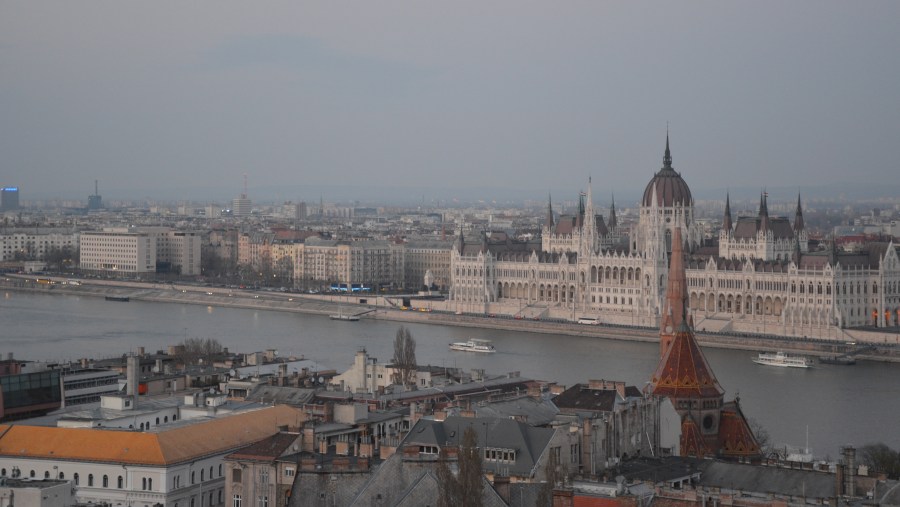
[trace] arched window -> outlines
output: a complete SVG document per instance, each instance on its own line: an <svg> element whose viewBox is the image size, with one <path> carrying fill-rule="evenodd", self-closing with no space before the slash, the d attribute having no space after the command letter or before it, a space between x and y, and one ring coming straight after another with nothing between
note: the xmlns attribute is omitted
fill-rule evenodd
<svg viewBox="0 0 900 507"><path fill-rule="evenodd" d="M152 479L153 478L148 478L147 481L147 489L151 491L153 490Z"/></svg>
<svg viewBox="0 0 900 507"><path fill-rule="evenodd" d="M50 477L50 473L49 471L45 471L44 477L45 479L49 479Z"/></svg>
<svg viewBox="0 0 900 507"><path fill-rule="evenodd" d="M196 475L194 471L192 471L191 474L191 483L192 485L195 484L195 475Z"/></svg>
<svg viewBox="0 0 900 507"><path fill-rule="evenodd" d="M36 475L34 470L31 470L30 473L30 477L32 478L36 477L34 476Z"/></svg>
<svg viewBox="0 0 900 507"><path fill-rule="evenodd" d="M108 476L106 475L104 475L102 479L102 487L107 488L109 487L109 483Z"/></svg>
<svg viewBox="0 0 900 507"><path fill-rule="evenodd" d="M200 480L202 483L205 479L205 471L202 469L201 468Z"/></svg>
<svg viewBox="0 0 900 507"><path fill-rule="evenodd" d="M147 490L147 478L142 478L142 490Z"/></svg>
<svg viewBox="0 0 900 507"><path fill-rule="evenodd" d="M89 474L88 479L88 486L93 488L94 482L93 474Z"/></svg>
<svg viewBox="0 0 900 507"><path fill-rule="evenodd" d="M167 423L168 421L168 416L165 416L164 419L164 423Z"/></svg>
<svg viewBox="0 0 900 507"><path fill-rule="evenodd" d="M156 425L159 425L160 424L160 420L159 417L157 417L155 423L156 421Z"/></svg>
<svg viewBox="0 0 900 507"><path fill-rule="evenodd" d="M124 481L123 476L118 476L117 481L117 488L119 489L123 489L124 487Z"/></svg>
<svg viewBox="0 0 900 507"><path fill-rule="evenodd" d="M58 479L60 480L64 480L65 478L65 476L63 472L59 472L58 475Z"/></svg>
<svg viewBox="0 0 900 507"><path fill-rule="evenodd" d="M77 473L76 472L73 476L73 481L76 486L80 485L79 484L79 474Z"/></svg>

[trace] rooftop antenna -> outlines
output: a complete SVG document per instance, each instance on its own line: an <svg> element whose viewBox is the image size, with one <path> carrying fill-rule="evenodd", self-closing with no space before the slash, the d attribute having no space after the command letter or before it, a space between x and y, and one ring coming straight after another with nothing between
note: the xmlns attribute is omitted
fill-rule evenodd
<svg viewBox="0 0 900 507"><path fill-rule="evenodd" d="M98 186L98 180L95 179L95 195L99 195Z"/></svg>
<svg viewBox="0 0 900 507"><path fill-rule="evenodd" d="M244 181L243 186L243 190L242 198L246 198L247 196L247 175L246 172L243 176Z"/></svg>

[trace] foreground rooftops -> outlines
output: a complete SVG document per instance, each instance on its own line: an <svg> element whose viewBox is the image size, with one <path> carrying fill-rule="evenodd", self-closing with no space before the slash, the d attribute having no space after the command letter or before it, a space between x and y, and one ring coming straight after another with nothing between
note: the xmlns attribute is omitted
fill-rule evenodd
<svg viewBox="0 0 900 507"><path fill-rule="evenodd" d="M276 433L279 425L298 425L305 419L302 411L283 405L254 410L216 419L206 419L169 428L163 426L155 432L93 428L67 428L15 425L0 425L0 456L15 458L31 458L162 466L183 462L223 452L249 444Z"/></svg>

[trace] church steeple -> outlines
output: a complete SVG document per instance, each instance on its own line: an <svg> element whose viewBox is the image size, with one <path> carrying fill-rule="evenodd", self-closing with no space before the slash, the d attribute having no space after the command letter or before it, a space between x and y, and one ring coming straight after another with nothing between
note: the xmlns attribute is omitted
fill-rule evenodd
<svg viewBox="0 0 900 507"><path fill-rule="evenodd" d="M664 311L661 322L660 333L660 357L664 356L670 347L675 335L681 324L693 325L687 313L688 303L688 297L683 246L683 240L680 227L676 227L672 236L672 250L664 306Z"/></svg>
<svg viewBox="0 0 900 507"><path fill-rule="evenodd" d="M457 250L460 255L462 255L464 251L465 243L462 224L461 224L459 229L459 233L457 241Z"/></svg>
<svg viewBox="0 0 900 507"><path fill-rule="evenodd" d="M798 191L797 208L796 206L794 225L794 229L795 233L800 231L804 229L805 227L802 212L800 193Z"/></svg>
<svg viewBox="0 0 900 507"><path fill-rule="evenodd" d="M730 208L730 195L726 192L726 201L723 222L723 230L727 232L731 231L733 227L732 216Z"/></svg>

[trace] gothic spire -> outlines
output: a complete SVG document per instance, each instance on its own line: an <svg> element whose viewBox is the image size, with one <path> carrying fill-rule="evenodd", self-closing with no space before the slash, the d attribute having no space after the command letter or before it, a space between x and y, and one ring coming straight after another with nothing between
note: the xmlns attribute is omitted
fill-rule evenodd
<svg viewBox="0 0 900 507"><path fill-rule="evenodd" d="M669 135L667 129L666 141L666 145L665 152L663 160L663 169L668 169L673 170L672 163L672 159L669 144Z"/></svg>
<svg viewBox="0 0 900 507"><path fill-rule="evenodd" d="M726 201L723 222L723 230L730 232L733 227L732 216L730 208L730 195L726 192Z"/></svg>
<svg viewBox="0 0 900 507"><path fill-rule="evenodd" d="M586 208L585 203L585 193L580 191L579 195L578 208L576 220L576 225L579 227L583 226Z"/></svg>
<svg viewBox="0 0 900 507"><path fill-rule="evenodd" d="M759 216L758 225L759 231L767 232L769 229L769 217L767 207L767 192L764 191L760 197Z"/></svg>
<svg viewBox="0 0 900 507"><path fill-rule="evenodd" d="M464 251L465 243L462 224L460 224L459 233L457 244L458 254L462 255Z"/></svg>
<svg viewBox="0 0 900 507"><path fill-rule="evenodd" d="M805 228L802 212L800 193L798 192L797 206L795 211L794 232L799 232Z"/></svg>
<svg viewBox="0 0 900 507"><path fill-rule="evenodd" d="M548 202L546 216L544 225L549 229L552 229L554 225L553 213L552 208L552 203L550 194L548 192Z"/></svg>
<svg viewBox="0 0 900 507"><path fill-rule="evenodd" d="M614 193L612 196L612 202L610 207L609 224L609 229L615 229L617 226L617 220L615 208Z"/></svg>

